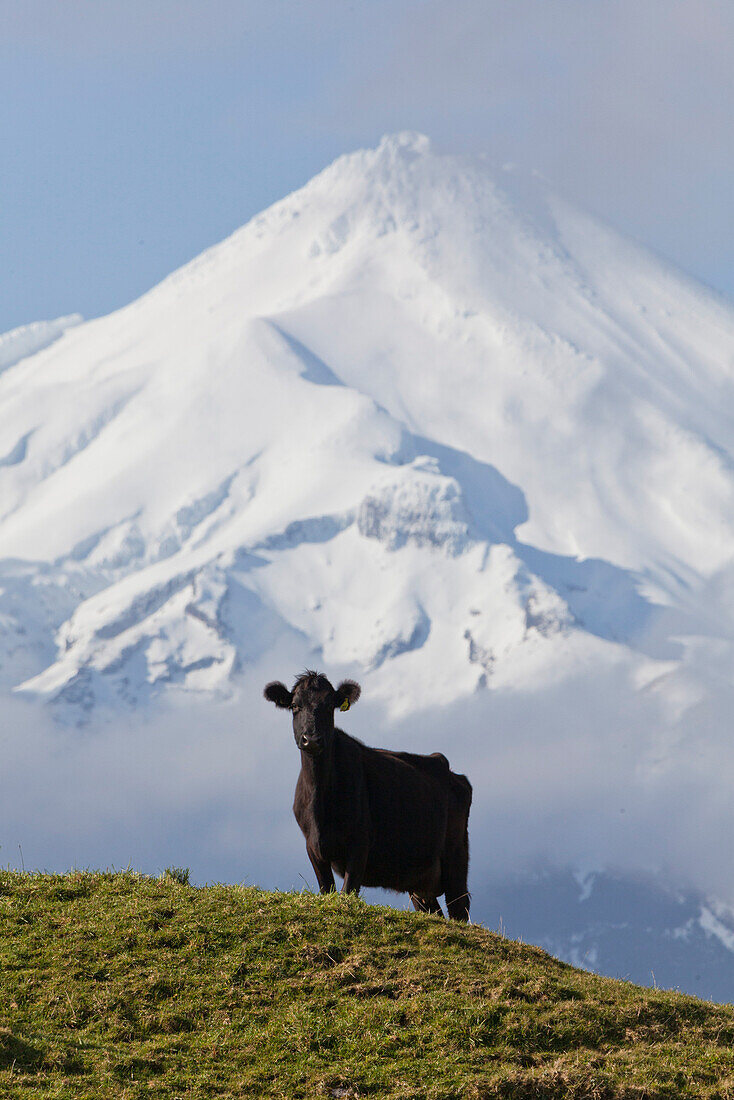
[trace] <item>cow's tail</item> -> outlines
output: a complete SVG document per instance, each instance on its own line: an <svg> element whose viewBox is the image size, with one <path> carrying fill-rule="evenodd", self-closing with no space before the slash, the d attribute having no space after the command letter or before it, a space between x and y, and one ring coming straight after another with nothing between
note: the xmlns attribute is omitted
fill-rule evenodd
<svg viewBox="0 0 734 1100"><path fill-rule="evenodd" d="M469 859L468 818L472 800L472 786L465 775L450 772L451 794L451 804L447 832L447 841L442 864L443 891L449 916L455 919L468 921L471 897L468 889L468 867Z"/></svg>

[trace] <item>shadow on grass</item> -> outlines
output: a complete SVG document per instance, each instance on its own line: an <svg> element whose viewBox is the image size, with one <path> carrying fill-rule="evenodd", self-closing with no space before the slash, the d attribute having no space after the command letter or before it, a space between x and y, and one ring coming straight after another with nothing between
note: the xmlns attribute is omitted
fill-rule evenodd
<svg viewBox="0 0 734 1100"><path fill-rule="evenodd" d="M14 1067L27 1071L34 1071L38 1069L44 1056L43 1050L27 1042L6 1029L0 1029L0 1069L9 1069Z"/></svg>

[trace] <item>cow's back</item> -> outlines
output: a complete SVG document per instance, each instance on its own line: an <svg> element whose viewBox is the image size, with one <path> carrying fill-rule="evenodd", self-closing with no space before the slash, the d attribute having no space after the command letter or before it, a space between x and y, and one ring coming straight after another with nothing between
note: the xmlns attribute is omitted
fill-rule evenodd
<svg viewBox="0 0 734 1100"><path fill-rule="evenodd" d="M371 825L371 843L365 885L382 885L394 890L413 890L417 880L437 875L446 833L450 800L448 763L442 758L363 747L362 759Z"/></svg>
<svg viewBox="0 0 734 1100"><path fill-rule="evenodd" d="M432 776L442 784L448 786L450 801L457 814L467 820L471 805L473 790L467 776L452 771L448 760L445 755L439 752L426 755L410 753L404 751L376 750L400 759Z"/></svg>

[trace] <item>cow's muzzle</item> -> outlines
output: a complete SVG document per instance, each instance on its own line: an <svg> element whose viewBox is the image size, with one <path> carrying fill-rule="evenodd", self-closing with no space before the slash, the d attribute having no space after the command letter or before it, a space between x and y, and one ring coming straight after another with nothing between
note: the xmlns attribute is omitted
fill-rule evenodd
<svg viewBox="0 0 734 1100"><path fill-rule="evenodd" d="M318 755L322 751L323 745L321 739L307 734L302 734L299 740L299 748L304 752L312 756Z"/></svg>

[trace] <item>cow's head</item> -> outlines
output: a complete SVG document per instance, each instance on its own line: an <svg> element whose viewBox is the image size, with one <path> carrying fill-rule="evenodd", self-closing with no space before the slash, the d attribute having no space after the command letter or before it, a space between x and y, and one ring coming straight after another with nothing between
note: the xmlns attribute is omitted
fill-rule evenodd
<svg viewBox="0 0 734 1100"><path fill-rule="evenodd" d="M355 681L345 680L335 690L324 675L308 670L297 679L291 692L280 682L271 682L264 688L264 697L279 707L290 710L293 715L293 730L297 747L309 755L316 756L329 747L334 734L334 713L337 709L346 710L359 699L361 688Z"/></svg>

